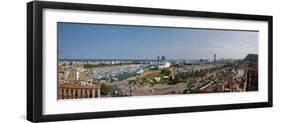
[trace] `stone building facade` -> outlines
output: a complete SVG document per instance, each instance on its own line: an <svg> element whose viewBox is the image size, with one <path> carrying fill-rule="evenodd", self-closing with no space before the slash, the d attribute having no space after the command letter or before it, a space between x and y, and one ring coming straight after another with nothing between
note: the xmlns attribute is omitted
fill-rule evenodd
<svg viewBox="0 0 281 123"><path fill-rule="evenodd" d="M78 83L62 82L64 83L59 83L58 88L58 99L72 99L89 98L99 98L100 96L100 85L98 84L94 84L86 82L76 82Z"/></svg>

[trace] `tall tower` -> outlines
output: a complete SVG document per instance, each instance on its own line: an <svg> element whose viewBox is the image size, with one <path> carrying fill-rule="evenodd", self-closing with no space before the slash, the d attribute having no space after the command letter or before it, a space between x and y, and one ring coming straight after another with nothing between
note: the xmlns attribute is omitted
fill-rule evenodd
<svg viewBox="0 0 281 123"><path fill-rule="evenodd" d="M161 61L165 61L165 56L162 56Z"/></svg>
<svg viewBox="0 0 281 123"><path fill-rule="evenodd" d="M214 54L214 63L216 63L216 54Z"/></svg>
<svg viewBox="0 0 281 123"><path fill-rule="evenodd" d="M159 65L160 57L161 56L157 56L157 65Z"/></svg>

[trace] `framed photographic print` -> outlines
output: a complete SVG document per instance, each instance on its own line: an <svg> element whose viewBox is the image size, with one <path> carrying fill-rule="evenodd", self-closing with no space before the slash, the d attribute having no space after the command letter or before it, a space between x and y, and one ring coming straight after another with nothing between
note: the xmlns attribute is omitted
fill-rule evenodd
<svg viewBox="0 0 281 123"><path fill-rule="evenodd" d="M192 112L263 107L272 107L272 16L192 11L151 8L99 5L93 4L34 1L27 4L27 112L27 120L35 122L99 118L144 115Z"/></svg>

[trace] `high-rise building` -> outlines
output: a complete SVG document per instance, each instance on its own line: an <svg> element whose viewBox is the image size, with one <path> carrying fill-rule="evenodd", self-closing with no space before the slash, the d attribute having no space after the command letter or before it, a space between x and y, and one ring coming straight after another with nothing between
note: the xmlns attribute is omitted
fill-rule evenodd
<svg viewBox="0 0 281 123"><path fill-rule="evenodd" d="M165 61L165 56L162 56L161 59L161 61Z"/></svg>
<svg viewBox="0 0 281 123"><path fill-rule="evenodd" d="M216 63L216 54L214 54L214 63Z"/></svg>
<svg viewBox="0 0 281 123"><path fill-rule="evenodd" d="M161 56L157 56L157 65L159 65L160 57Z"/></svg>

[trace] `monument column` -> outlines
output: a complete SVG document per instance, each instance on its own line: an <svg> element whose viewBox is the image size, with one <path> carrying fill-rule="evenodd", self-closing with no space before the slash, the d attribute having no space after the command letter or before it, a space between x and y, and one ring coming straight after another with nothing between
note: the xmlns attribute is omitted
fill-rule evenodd
<svg viewBox="0 0 281 123"><path fill-rule="evenodd" d="M93 89L92 92L92 98L95 98L95 89Z"/></svg>
<svg viewBox="0 0 281 123"><path fill-rule="evenodd" d="M100 88L99 90L98 88L97 93L98 99L100 96Z"/></svg>
<svg viewBox="0 0 281 123"><path fill-rule="evenodd" d="M78 98L81 98L81 91L82 90L78 89Z"/></svg>

